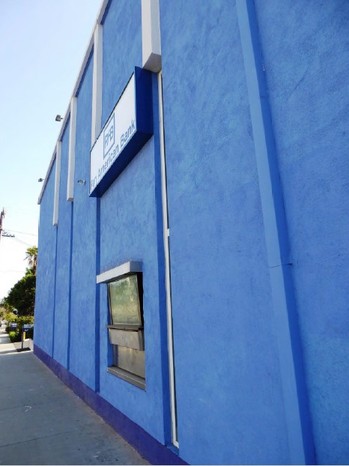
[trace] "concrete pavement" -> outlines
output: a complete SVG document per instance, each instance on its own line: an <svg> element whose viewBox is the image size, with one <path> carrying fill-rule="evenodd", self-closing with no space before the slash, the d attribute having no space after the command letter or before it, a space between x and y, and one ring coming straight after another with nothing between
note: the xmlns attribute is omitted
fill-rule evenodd
<svg viewBox="0 0 349 466"><path fill-rule="evenodd" d="M31 351L17 352L2 326L0 330L0 464L99 464L149 464L135 450L53 374Z"/></svg>
<svg viewBox="0 0 349 466"><path fill-rule="evenodd" d="M15 347L13 343L12 344L9 338L9 336L5 333L5 329L4 326L0 325L0 355L2 354L15 353L17 352Z"/></svg>

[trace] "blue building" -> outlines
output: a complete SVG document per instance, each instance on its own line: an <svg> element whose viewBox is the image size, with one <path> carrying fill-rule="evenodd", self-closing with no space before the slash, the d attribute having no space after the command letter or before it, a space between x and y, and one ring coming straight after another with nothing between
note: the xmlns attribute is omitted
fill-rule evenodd
<svg viewBox="0 0 349 466"><path fill-rule="evenodd" d="M349 462L349 316L348 307L349 219L347 206L349 198L349 2L345 0L320 1L266 0L105 0L102 8L62 125L39 200L41 206L35 318L35 352L58 376L113 426L152 463L227 464L343 464Z"/></svg>

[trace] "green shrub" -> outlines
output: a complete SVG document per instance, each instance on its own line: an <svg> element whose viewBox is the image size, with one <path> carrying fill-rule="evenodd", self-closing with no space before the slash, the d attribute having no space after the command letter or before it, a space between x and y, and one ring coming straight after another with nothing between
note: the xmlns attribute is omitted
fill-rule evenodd
<svg viewBox="0 0 349 466"><path fill-rule="evenodd" d="M4 313L4 320L8 322L8 323L13 322L17 322L18 317L17 316L16 314L10 311L8 311Z"/></svg>
<svg viewBox="0 0 349 466"><path fill-rule="evenodd" d="M6 332L8 333L11 340L13 342L21 341L22 337L22 333L23 325L26 324L33 324L34 322L34 317L30 315L26 316L15 317L17 318L15 319L10 321L10 323L15 322L17 323L17 328L15 329L11 329L9 325L6 328ZM27 331L26 332L26 338L30 338L33 339L33 328L32 328Z"/></svg>
<svg viewBox="0 0 349 466"><path fill-rule="evenodd" d="M17 321L18 327L20 330L21 331L24 324L33 324L34 322L34 316L28 315L26 316L22 316L18 317Z"/></svg>
<svg viewBox="0 0 349 466"><path fill-rule="evenodd" d="M9 333L9 337L12 343L21 341L21 335L17 330L15 331L10 331Z"/></svg>

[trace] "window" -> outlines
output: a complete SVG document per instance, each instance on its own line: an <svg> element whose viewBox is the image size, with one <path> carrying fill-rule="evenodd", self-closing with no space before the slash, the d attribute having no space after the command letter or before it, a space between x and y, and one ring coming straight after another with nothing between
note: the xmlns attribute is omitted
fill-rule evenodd
<svg viewBox="0 0 349 466"><path fill-rule="evenodd" d="M139 263L130 262L97 276L97 283L107 283L109 315L108 335L112 350L112 364L108 369L109 372L141 388L145 388L145 362L144 339L143 316L143 292L141 267Z"/></svg>
<svg viewBox="0 0 349 466"><path fill-rule="evenodd" d="M132 274L132 275L122 278L108 284L109 305L112 325L120 329L138 329L142 328L141 298L139 294L139 290L141 287L141 274Z"/></svg>

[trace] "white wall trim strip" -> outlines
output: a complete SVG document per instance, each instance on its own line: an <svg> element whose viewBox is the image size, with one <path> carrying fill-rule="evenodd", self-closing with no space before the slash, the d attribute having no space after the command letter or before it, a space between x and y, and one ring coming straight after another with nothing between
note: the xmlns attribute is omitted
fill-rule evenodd
<svg viewBox="0 0 349 466"><path fill-rule="evenodd" d="M93 65L93 72L92 95L92 111L91 134L91 148L96 140L101 130L102 104L102 79L103 47L103 27L101 24L97 24L94 33L94 42Z"/></svg>
<svg viewBox="0 0 349 466"><path fill-rule="evenodd" d="M68 167L67 182L67 201L73 201L74 197L74 186L75 164L75 154L76 132L76 124L77 102L77 98L72 96L70 107L70 119L69 142Z"/></svg>
<svg viewBox="0 0 349 466"><path fill-rule="evenodd" d="M159 0L142 0L141 9L142 7L142 66L143 68L156 73L161 70L161 45L160 22Z"/></svg>
<svg viewBox="0 0 349 466"><path fill-rule="evenodd" d="M75 85L74 89L72 93L72 97L77 96L78 90L80 86L83 76L94 44L94 37L95 25L94 25L90 40L87 47L80 69ZM38 200L38 204L40 204L44 193L53 164L55 160L55 151L54 149L48 168L39 196ZM106 10L111 0L104 0L96 20L96 24L102 23ZM69 116L70 102L63 120L61 130L57 139L57 140L61 140L64 132L65 126Z"/></svg>
<svg viewBox="0 0 349 466"><path fill-rule="evenodd" d="M61 161L61 141L58 141L56 145L56 157L55 178L54 194L53 211L53 225L58 225L59 211L59 189L60 183Z"/></svg>

